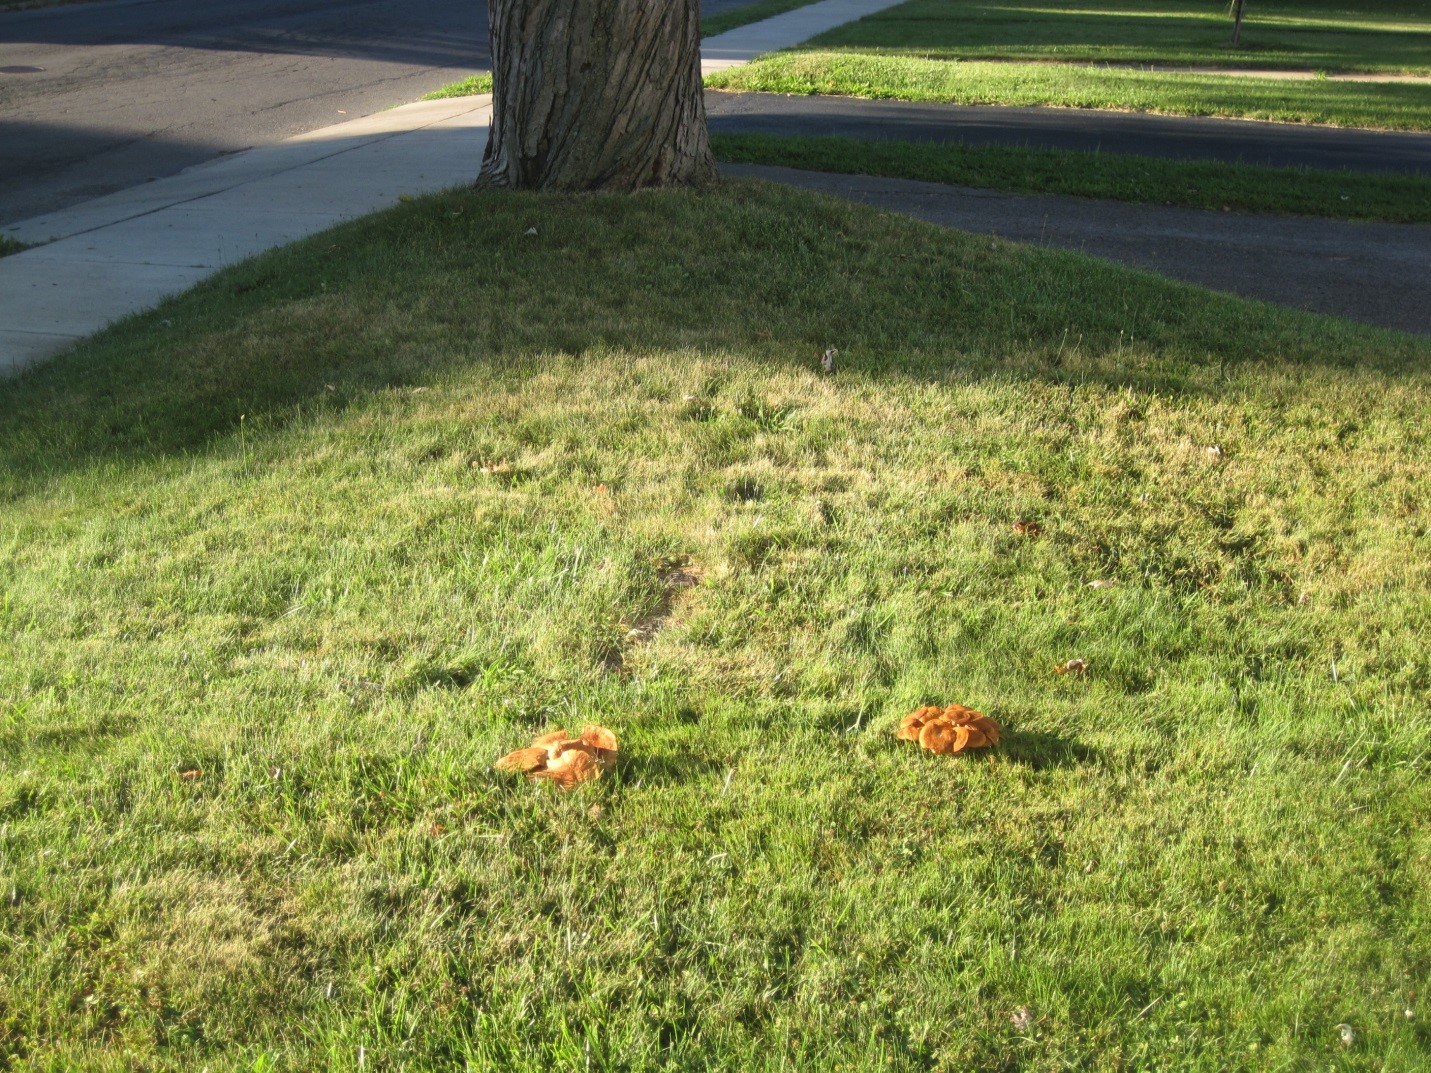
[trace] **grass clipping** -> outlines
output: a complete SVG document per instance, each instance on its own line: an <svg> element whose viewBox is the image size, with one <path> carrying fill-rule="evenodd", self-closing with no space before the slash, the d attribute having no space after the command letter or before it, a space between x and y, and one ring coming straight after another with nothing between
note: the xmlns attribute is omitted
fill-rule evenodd
<svg viewBox="0 0 1431 1073"><path fill-rule="evenodd" d="M566 790L598 777L615 764L619 746L616 736L608 727L592 724L583 727L580 735L574 738L563 728L536 737L530 746L510 753L497 761L494 767L498 770L520 772L532 780L549 780Z"/></svg>
<svg viewBox="0 0 1431 1073"><path fill-rule="evenodd" d="M922 707L904 717L895 735L902 740L913 741L936 754L953 755L972 749L990 747L997 745L1002 736L1002 727L994 719L975 710L958 704L952 704L944 708L933 706Z"/></svg>

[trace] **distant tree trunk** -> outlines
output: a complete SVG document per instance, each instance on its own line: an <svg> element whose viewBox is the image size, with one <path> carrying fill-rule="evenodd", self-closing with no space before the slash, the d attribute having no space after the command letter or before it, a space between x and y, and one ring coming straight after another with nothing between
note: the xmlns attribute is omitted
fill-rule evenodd
<svg viewBox="0 0 1431 1073"><path fill-rule="evenodd" d="M1244 0L1232 0L1232 12L1234 19L1234 26L1231 43L1233 47L1240 47L1240 32L1243 16Z"/></svg>
<svg viewBox="0 0 1431 1073"><path fill-rule="evenodd" d="M488 0L493 68L493 119L478 184L528 189L627 190L656 185L705 183L716 175L707 135L699 57L699 0Z"/></svg>

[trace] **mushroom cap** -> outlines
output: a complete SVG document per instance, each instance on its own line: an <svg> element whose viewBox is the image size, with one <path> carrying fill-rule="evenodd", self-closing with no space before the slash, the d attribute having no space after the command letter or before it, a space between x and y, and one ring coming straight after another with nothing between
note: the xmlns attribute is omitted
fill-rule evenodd
<svg viewBox="0 0 1431 1073"><path fill-rule="evenodd" d="M512 752L498 760L493 766L498 770L513 770L528 774L540 770L546 766L548 759L548 752L546 748L533 746Z"/></svg>
<svg viewBox="0 0 1431 1073"><path fill-rule="evenodd" d="M609 728L595 724L588 724L582 728L580 740L584 743L594 748L614 753L618 751L619 745L616 736Z"/></svg>
<svg viewBox="0 0 1431 1073"><path fill-rule="evenodd" d="M921 707L903 718L896 732L897 739L918 742L921 746L939 754L954 754L967 749L989 747L998 744L1002 736L1002 728L996 720L976 710L960 704L951 704L942 708L931 706Z"/></svg>
<svg viewBox="0 0 1431 1073"><path fill-rule="evenodd" d="M530 773L529 777L533 779L544 779L552 781L564 789L568 789L600 775L603 768L598 762L593 749L578 744L568 747L555 759L549 762L545 768Z"/></svg>

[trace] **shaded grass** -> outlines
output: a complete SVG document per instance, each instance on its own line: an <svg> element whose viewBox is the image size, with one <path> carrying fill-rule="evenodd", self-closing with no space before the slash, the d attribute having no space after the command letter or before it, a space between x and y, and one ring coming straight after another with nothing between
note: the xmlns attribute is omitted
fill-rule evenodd
<svg viewBox="0 0 1431 1073"><path fill-rule="evenodd" d="M253 260L0 389L0 890L0 1056L18 1069L821 1069L1419 1069L1431 1046L1419 982L1431 974L1428 606L1427 343L1223 297L1078 257L961 235L785 189L744 184L626 198L457 193L422 200ZM537 728L592 719L618 729L626 758L615 776L569 797L499 779L487 765ZM1012 730L1007 748L956 763L918 755L890 738L899 713L934 698L987 708ZM688 559L704 574L654 639L628 633L668 601L664 578ZM817 373L815 348L841 347L836 376ZM1049 673L1072 655L1092 663L1086 680ZM1046 537L1017 539L1016 517L1040 518Z"/></svg>
<svg viewBox="0 0 1431 1073"><path fill-rule="evenodd" d="M26 249L30 248L30 245L19 241L4 235L0 235L0 257L6 256L21 252Z"/></svg>
<svg viewBox="0 0 1431 1073"><path fill-rule="evenodd" d="M1230 47L1232 24L1226 3L1215 0L1161 0L1152 6L1140 0L997 0L913 0L826 32L813 42L819 48L893 49L930 59L1052 60L1075 63L1121 63L1431 74L1431 7L1422 0L1405 0L1353 6L1338 0L1272 0L1247 6L1241 48Z"/></svg>
<svg viewBox="0 0 1431 1073"><path fill-rule="evenodd" d="M701 27L702 37L710 37L747 24L769 18L807 5L817 0L756 0L755 3L746 4L709 17L702 17Z"/></svg>
<svg viewBox="0 0 1431 1073"><path fill-rule="evenodd" d="M1199 208L1300 214L1330 218L1431 223L1431 177L1370 174L1302 168L1275 168L1202 161L1182 161L1130 155L944 143L871 142L841 137L786 137L756 134L712 134L711 143L717 158L726 162L775 165L827 172L874 175L1023 192L1062 194L1155 204L1174 204Z"/></svg>
<svg viewBox="0 0 1431 1073"><path fill-rule="evenodd" d="M711 88L796 94L838 94L858 97L967 104L1093 108L1195 116L1217 116L1392 130L1431 130L1431 86L1242 78L1228 75L1184 74L1052 64L958 62L876 52L812 50L772 53L743 66L707 75L704 83Z"/></svg>

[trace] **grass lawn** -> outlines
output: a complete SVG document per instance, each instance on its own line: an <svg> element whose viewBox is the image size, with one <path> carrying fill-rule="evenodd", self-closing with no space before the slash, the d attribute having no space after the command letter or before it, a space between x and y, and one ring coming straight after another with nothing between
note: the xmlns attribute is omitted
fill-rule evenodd
<svg viewBox="0 0 1431 1073"><path fill-rule="evenodd" d="M1230 46L1232 23L1227 4L1218 0L1105 0L1090 3L1076 0L910 0L897 6L831 30L818 39L822 47L876 48L948 60L984 59L1297 69L1333 72L1392 72L1431 75L1431 3L1426 0L1377 0L1372 4L1350 4L1343 0L1248 0L1239 48Z"/></svg>
<svg viewBox="0 0 1431 1073"><path fill-rule="evenodd" d="M832 1070L1423 1070L1431 1056L1425 981L1431 977L1431 532L1431 343L1224 297L1078 257L954 233L777 187L744 184L627 198L454 193L404 205L242 265L0 388L0 1058L12 1070ZM491 762L541 729L591 720L623 737L616 773L567 796L492 772ZM1005 744L988 755L934 758L892 738L900 714L936 699L986 709L1009 728ZM821 375L814 352L839 346L837 373ZM1086 658L1086 678L1053 675L1054 663Z"/></svg>
<svg viewBox="0 0 1431 1073"><path fill-rule="evenodd" d="M751 3L707 17L702 17L701 30L703 37L710 37L747 24L769 18L807 5L817 0L757 0Z"/></svg>
<svg viewBox="0 0 1431 1073"><path fill-rule="evenodd" d="M1431 8L1424 2L1380 6L1374 15L1317 5L1249 6L1244 50L1226 48L1229 27L1222 4L1171 0L1150 10L1142 3L989 5L933 0L913 1L832 30L795 50L771 54L754 63L709 76L708 86L787 93L823 93L957 103L1094 108L1407 130L1431 130L1431 83L1370 83L1256 78L1097 66L1111 63L1178 64L1431 73Z"/></svg>
<svg viewBox="0 0 1431 1073"><path fill-rule="evenodd" d="M834 137L783 137L755 134L713 134L710 141L717 158L727 162L780 165L810 170L882 176L1035 193L1048 193L1213 209L1301 214L1331 218L1431 223L1431 177L1293 168L1271 168L1207 161L1183 161L1128 155L991 146L874 141Z"/></svg>

